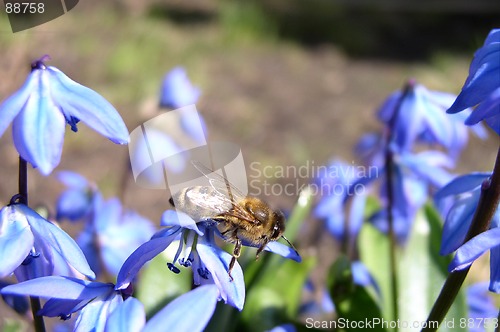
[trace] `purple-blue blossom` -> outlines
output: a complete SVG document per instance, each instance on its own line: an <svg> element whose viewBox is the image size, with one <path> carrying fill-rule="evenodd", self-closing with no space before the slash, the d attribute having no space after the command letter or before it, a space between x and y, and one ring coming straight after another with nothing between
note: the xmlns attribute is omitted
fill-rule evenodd
<svg viewBox="0 0 500 332"><path fill-rule="evenodd" d="M65 275L74 275L75 270L91 279L96 277L88 264L82 251L70 236L24 204L12 204L1 209L0 214L0 262L0 277L4 277L14 273L19 281L56 274Z"/></svg>
<svg viewBox="0 0 500 332"><path fill-rule="evenodd" d="M39 169L42 174L47 175L59 164L62 152L66 123L70 126L72 131L76 132L78 122L82 121L97 132L118 144L128 144L128 131L121 117L112 105L98 93L72 80L57 68L50 66L46 66L44 62L48 57L44 56L32 64L32 70L23 86L0 105L0 137L12 121L13 125L12 130L14 143L18 152L23 159Z"/></svg>
<svg viewBox="0 0 500 332"><path fill-rule="evenodd" d="M36 279L5 287L1 290L2 295L20 295L35 296L47 299L43 307L37 314L49 317L59 317L63 319L69 319L73 314L78 313L73 331L134 331L151 332L164 330L201 332L208 323L214 312L219 296L217 288L213 285L200 286L193 290L176 298L157 313L146 323L144 308L141 302L129 295L128 290L116 290L114 285L110 283L93 282L67 277L50 276Z"/></svg>
<svg viewBox="0 0 500 332"><path fill-rule="evenodd" d="M392 126L392 141L400 152L412 151L416 143L438 144L446 148L454 159L458 156L467 143L468 137L467 127L463 124L464 116L470 115L471 110L466 110L463 115L451 115L445 113L457 96L447 93L429 90L415 81L411 80L403 91L396 91L389 96L379 109L378 114L379 119L387 125ZM473 127L473 132L478 136L484 139L488 135L481 125Z"/></svg>
<svg viewBox="0 0 500 332"><path fill-rule="evenodd" d="M456 250L455 256L449 266L449 271L455 271L464 269L468 267L479 257L490 249L490 291L500 293L500 209L497 209L491 221L490 229L474 237L465 243L463 243L466 237L467 232L478 204L482 186L488 186L489 184L491 173L474 173L458 177L437 192L435 198L438 204L441 201L450 197L454 198L454 202L447 215L443 231L443 236L441 248L441 254L446 255Z"/></svg>
<svg viewBox="0 0 500 332"><path fill-rule="evenodd" d="M193 86L188 77L185 69L181 67L175 67L165 75L162 83L160 95L160 106L175 109L192 104L196 103L201 93L199 89Z"/></svg>
<svg viewBox="0 0 500 332"><path fill-rule="evenodd" d="M467 294L467 303L469 311L469 318L470 318L477 322L481 321L485 324L472 324L468 327L470 332L482 332L486 331L485 327L494 324L493 319L497 318L498 309L488 291L488 282L478 282L467 287L466 296ZM490 319L491 324L486 320Z"/></svg>
<svg viewBox="0 0 500 332"><path fill-rule="evenodd" d="M363 222L363 213L365 205L367 192L366 185L378 176L377 172L373 173L367 171L363 178L357 173L365 168L360 169L355 165L350 165L342 161L337 160L330 163L318 176L315 180L321 192L321 199L314 210L315 216L325 220L326 226L328 230L333 236L339 240L343 240L346 235L350 238L354 239L358 234ZM351 201L350 209L347 217L344 211L349 200ZM348 225L348 231L345 230Z"/></svg>
<svg viewBox="0 0 500 332"><path fill-rule="evenodd" d="M468 117L465 122L468 125L473 125L483 120L500 136L500 29L492 29L485 41L483 46L477 50L470 65L469 74L460 93L452 106L448 109L448 113L455 113L460 112L469 107L477 106L473 112Z"/></svg>
<svg viewBox="0 0 500 332"><path fill-rule="evenodd" d="M158 232L147 242L142 245L130 255L119 272L117 279L117 289L123 289L128 287L144 264L162 252L174 241L179 241L178 248L174 260L166 265L173 273L180 273L180 269L176 265L177 263L185 267L191 267L193 271L193 278L195 285L212 284L216 285L223 301L242 311L245 298L245 288L242 269L237 261L231 273L232 281L228 273L228 269L232 256L217 246L215 238L218 232L209 221L196 222L185 213L168 210L163 213L161 224L166 227ZM287 246L277 242L270 242L265 249L300 262L300 258L295 251Z"/></svg>
<svg viewBox="0 0 500 332"><path fill-rule="evenodd" d="M59 222L62 219L67 219L71 221L76 221L86 216L91 212L93 203L94 196L98 193L96 185L90 182L81 175L70 171L61 171L57 173L57 179L68 187L59 197L56 204L56 218Z"/></svg>
<svg viewBox="0 0 500 332"><path fill-rule="evenodd" d="M122 265L130 254L139 246L150 239L155 230L151 222L134 211L123 208L119 200L115 198L104 200L100 194L96 194L93 201L92 212L85 221L85 227L82 233L78 236L77 241L88 260L90 265L98 276L105 270L113 276L117 275Z"/></svg>
<svg viewBox="0 0 500 332"><path fill-rule="evenodd" d="M86 224L76 241L82 249L92 269L97 275L101 275L104 270L116 277L120 268L128 256L140 245L150 239L155 230L151 222L134 211L123 208L117 197L105 200L95 184L90 182L82 176L76 173L68 171L58 172L58 179L69 187L69 188L61 194L57 202L57 218L66 218L72 220L81 220Z"/></svg>

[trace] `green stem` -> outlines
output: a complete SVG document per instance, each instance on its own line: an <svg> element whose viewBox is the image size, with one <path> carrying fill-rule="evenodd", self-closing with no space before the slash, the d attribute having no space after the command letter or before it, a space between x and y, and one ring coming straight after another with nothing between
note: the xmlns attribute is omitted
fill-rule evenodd
<svg viewBox="0 0 500 332"><path fill-rule="evenodd" d="M492 217L497 209L500 199L500 149L499 147L493 173L488 183L483 183L481 190L481 195L464 243L483 232L489 229ZM469 271L470 266L466 269L450 273L427 319L427 328L422 329L422 331L437 331L438 325L442 322L455 299Z"/></svg>
<svg viewBox="0 0 500 332"><path fill-rule="evenodd" d="M399 296L398 291L397 264L396 256L397 246L394 228L394 219L393 214L394 198L393 183L394 163L392 151L387 150L385 163L386 167L387 198L388 230L390 243L389 250L390 275L391 281L392 304L393 308L394 318L398 319L399 315L398 300Z"/></svg>
<svg viewBox="0 0 500 332"><path fill-rule="evenodd" d="M397 244L394 226L394 218L393 214L394 200L394 185L393 180L395 165L394 158L394 154L391 147L394 137L394 129L401 111L401 105L408 94L412 92L415 84L414 80L410 80L404 87L400 96L394 108L392 116L387 125L386 130L385 164L386 173L387 201L387 206L386 206L388 222L389 250L389 257L391 285L391 294L393 314L394 319L398 319L399 315L399 311L398 300L399 296L398 283L398 273L396 253L397 251Z"/></svg>
<svg viewBox="0 0 500 332"><path fill-rule="evenodd" d="M19 199L19 203L23 204L28 205L28 185L27 166L27 162L21 157L19 157L19 176L18 181ZM36 314L41 308L40 298L36 297L30 297L31 309L34 321L34 327L36 332L46 332L43 316Z"/></svg>

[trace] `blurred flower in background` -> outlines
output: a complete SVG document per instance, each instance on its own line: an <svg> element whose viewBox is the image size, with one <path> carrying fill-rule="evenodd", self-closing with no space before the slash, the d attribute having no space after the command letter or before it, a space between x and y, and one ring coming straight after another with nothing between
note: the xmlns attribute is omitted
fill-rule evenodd
<svg viewBox="0 0 500 332"><path fill-rule="evenodd" d="M426 143L431 146L439 145L445 148L455 161L468 142L468 129L463 123L464 117L471 113L470 109L465 110L464 116L451 116L445 113L457 97L452 94L430 90L411 79L405 88L391 94L378 110L378 117L381 122L390 127L392 134L392 143L396 144L391 148L396 152L412 151L416 144ZM482 139L486 138L487 134L482 126L473 127L473 132Z"/></svg>
<svg viewBox="0 0 500 332"><path fill-rule="evenodd" d="M480 282L470 285L467 289L466 293L467 297L467 302L469 310L469 317L475 321L484 321L484 324L471 324L469 327L469 331L474 332L481 332L486 331L485 327L494 326L495 324L493 320L497 317L498 309L487 290L488 284L487 282ZM492 319L491 324L487 323L487 319Z"/></svg>
<svg viewBox="0 0 500 332"><path fill-rule="evenodd" d="M160 92L160 107L164 107L172 109L176 109L185 106L196 103L201 94L200 89L192 85L192 84L187 75L186 70L182 67L179 66L174 68L164 76Z"/></svg>
<svg viewBox="0 0 500 332"><path fill-rule="evenodd" d="M17 151L23 159L39 169L42 174L47 175L59 164L62 152L66 122L70 126L73 132L78 131L77 123L81 120L94 130L118 144L128 144L128 131L121 117L112 105L100 95L92 90L79 84L72 80L55 67L47 66L43 63L49 56L44 56L32 64L32 70L23 86L0 105L0 136L4 133L10 123L13 122L13 138Z"/></svg>
<svg viewBox="0 0 500 332"><path fill-rule="evenodd" d="M66 218L70 220L82 220L85 225L77 240L94 272L99 276L105 271L115 276L126 259L138 246L150 239L156 229L150 221L131 210L124 210L119 200L115 197L105 201L95 184L90 182L82 176L73 172L66 171L58 173L58 179L70 187L60 195L57 205L57 218Z"/></svg>
<svg viewBox="0 0 500 332"><path fill-rule="evenodd" d="M322 195L320 200L314 210L315 216L325 220L325 225L327 229L337 240L342 241L347 236L352 239L356 237L362 225L366 198L367 193L364 185L373 179L369 178L375 174L365 174L366 177L359 177L358 171L355 165L351 165L339 160L335 160L326 167L321 169L322 171L315 180L319 187ZM350 198L351 204L347 218L344 211Z"/></svg>

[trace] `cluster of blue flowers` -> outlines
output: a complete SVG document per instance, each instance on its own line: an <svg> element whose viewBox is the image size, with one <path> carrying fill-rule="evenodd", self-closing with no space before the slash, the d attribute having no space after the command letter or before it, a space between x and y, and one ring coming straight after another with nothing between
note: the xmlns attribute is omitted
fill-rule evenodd
<svg viewBox="0 0 500 332"><path fill-rule="evenodd" d="M73 331L158 331L167 329L175 331L201 331L207 326L220 300L242 312L245 304L246 292L242 266L236 261L230 276L228 272L232 256L220 247L216 239L222 237L211 220L196 220L182 212L167 210L162 214L158 230L151 221L124 207L118 198L104 198L96 184L71 171L56 171L57 179L67 187L57 201L54 216L29 208L27 193L26 162L45 176L52 174L61 161L66 123L76 133L80 121L115 143L124 145L129 143L129 132L116 109L98 93L73 81L57 68L45 65L49 57L45 56L32 64L30 74L22 87L0 104L0 136L12 125L13 142L20 156L19 191L0 211L0 291L5 302L19 312L25 311L28 305L23 296L31 297L36 316L56 317L73 322ZM483 140L489 131L479 122L483 121L500 136L500 29L491 31L471 63L469 75L459 96L431 90L411 79L402 89L391 94L378 109L377 115L383 130L363 136L355 148L363 168L337 160L332 161L316 181L324 194L314 209L315 216L325 221L326 228L333 237L343 243L346 253L356 252L359 233L367 221L383 233L388 233L397 244L404 246L410 237L415 218L431 197L444 219L440 255L456 253L449 267L451 273L466 269L486 251L490 251L490 291L500 294L500 211L497 206L486 224L488 229L473 237L469 233L485 192L491 188L495 173L489 172L456 176L452 172L471 132ZM144 306L134 295L134 288L140 271L147 263L170 247L176 247L175 255L165 266L165 273L178 274L192 268L192 290L173 299L147 321ZM162 83L159 107L173 109L196 103L201 91L191 84L184 69L177 67L167 74ZM175 138L154 129L148 133L156 137L149 146L135 145L137 164L148 164L152 148L167 150L173 154L182 150ZM495 316L494 308L481 284L470 287L468 296L471 317ZM378 298L384 296L366 266L352 256L352 282L361 287L371 287ZM311 301L302 306L301 313L330 314L336 307L324 286L320 288L321 302ZM190 117L179 118L179 128L194 142L205 144L205 137L200 136L206 128L202 119L195 124ZM300 263L301 258L292 247L271 241L264 249ZM74 240L58 225L66 221L79 224L82 230ZM177 159L178 163L164 164L174 172L182 171L187 161ZM294 331L294 325L282 324L272 331ZM316 292L314 284L305 283L305 291ZM36 298L44 299L43 307L36 309ZM162 181L152 176L149 182ZM378 197L376 201L370 201L370 195ZM13 275L18 283L12 284Z"/></svg>
<svg viewBox="0 0 500 332"><path fill-rule="evenodd" d="M328 167L331 171L327 171L316 179L320 187L330 188L333 184L343 189L341 195L338 190L332 194L325 190L314 212L316 217L325 221L326 229L338 240L350 247L356 246L356 240L365 220L371 223L383 233L389 233L389 220L392 219L393 232L399 244L404 245L409 238L416 215L425 203L432 199L445 220L440 255L456 254L449 267L450 272L466 269L483 253L490 250L490 291L500 293L500 209L496 210L489 224L489 229L467 241L467 234L479 203L481 192L490 187L492 173L474 173L457 177L451 172L456 165L461 152L467 144L469 131L482 139L486 139L488 130L479 122L484 121L496 134L500 134L500 29L491 30L483 45L475 54L468 77L459 96L430 90L411 79L403 89L392 93L377 111L378 119L383 126L383 132L363 135L356 147L355 152L365 166L357 166L337 160L331 162ZM377 197L375 212L368 216L364 215L368 195L373 193L379 189ZM497 317L489 311L485 317ZM377 166L377 171L373 171L373 166Z"/></svg>
<svg viewBox="0 0 500 332"><path fill-rule="evenodd" d="M231 255L219 248L215 241L216 232L210 225L193 220L187 215L167 209L161 220L161 225L166 227L156 233L152 223L135 212L123 208L118 198L105 199L95 184L72 171L59 171L56 176L67 188L57 200L55 220L50 220L28 206L26 192L15 195L10 203L0 210L0 279L14 274L19 283L12 285L2 281L2 296L14 300L7 302L20 311L27 305L19 296L41 297L47 301L36 314L51 317L59 317L65 320L78 313L74 326L74 331L92 331L119 330L123 326L128 331L158 331L167 326L172 330L201 331L211 318L218 300L222 300L242 311L245 299L245 289L242 268L236 263L232 271L232 281L227 273ZM66 123L75 132L80 121L117 144L127 144L129 140L128 130L115 108L98 93L73 81L58 69L45 64L49 57L45 56L32 64L32 70L23 86L0 105L0 136L13 123L13 140L21 159L30 164L44 175L50 175L60 162ZM141 267L176 241L180 242L175 260L167 265L170 270L179 273L176 263L193 269L196 288L172 301L146 323L143 305L133 296L133 284ZM177 67L167 74L162 83L160 107L176 108L196 102L200 94L199 90L191 85L184 69ZM75 241L56 224L64 220L83 223L83 229ZM282 244L272 244L265 249L299 260L295 252ZM185 132L190 133L189 119L181 119ZM116 284L92 280L116 280Z"/></svg>

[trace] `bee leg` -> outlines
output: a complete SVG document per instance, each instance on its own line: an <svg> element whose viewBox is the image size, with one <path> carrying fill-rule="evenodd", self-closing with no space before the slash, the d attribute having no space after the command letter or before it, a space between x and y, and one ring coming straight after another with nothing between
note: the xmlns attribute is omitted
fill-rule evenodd
<svg viewBox="0 0 500 332"><path fill-rule="evenodd" d="M256 260L258 259L260 254L265 248L268 242L267 242L263 244L258 248L256 255Z"/></svg>
<svg viewBox="0 0 500 332"><path fill-rule="evenodd" d="M237 237L235 233L233 233L234 237L236 238L235 245L233 252L232 259L231 259L228 271L229 276L231 280L232 282L233 280L233 276L232 278L231 272L236 262L237 258L239 258L241 251L241 240L238 238Z"/></svg>

